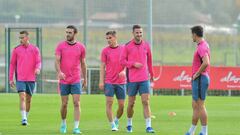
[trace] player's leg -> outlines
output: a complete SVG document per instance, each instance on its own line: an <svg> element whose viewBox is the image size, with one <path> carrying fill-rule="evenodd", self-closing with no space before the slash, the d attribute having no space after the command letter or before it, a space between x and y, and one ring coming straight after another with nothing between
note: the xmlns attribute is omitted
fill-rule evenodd
<svg viewBox="0 0 240 135"><path fill-rule="evenodd" d="M21 120L22 125L27 125L27 121L26 108L26 101L25 103L26 99L26 93L24 92L19 92L19 98L20 106L20 110L22 118L22 122Z"/></svg>
<svg viewBox="0 0 240 135"><path fill-rule="evenodd" d="M138 91L137 86L138 84L134 82L133 83L129 82L127 85L128 100L127 115L127 132L132 132L132 119L134 112L134 108L136 97L136 95Z"/></svg>
<svg viewBox="0 0 240 135"><path fill-rule="evenodd" d="M22 125L26 125L29 123L27 123L26 108L26 86L24 82L16 81L16 87L19 94L19 98L20 110L22 118Z"/></svg>
<svg viewBox="0 0 240 135"><path fill-rule="evenodd" d="M73 98L74 114L74 126L73 133L76 134L80 134L81 132L79 127L80 115L81 110L80 103L81 88L81 84L79 83L75 83L77 84L72 84L71 87L71 93Z"/></svg>
<svg viewBox="0 0 240 135"><path fill-rule="evenodd" d="M205 102L204 102L206 98L207 91L209 84L209 77L204 75L201 75L201 96L198 102L199 110L199 116L201 121L202 129L200 134L204 135L208 135L207 123L208 119L207 112L205 105Z"/></svg>
<svg viewBox="0 0 240 135"><path fill-rule="evenodd" d="M31 106L31 102L32 96L27 93L26 94L26 116L28 117Z"/></svg>
<svg viewBox="0 0 240 135"><path fill-rule="evenodd" d="M150 101L150 82L148 81L143 81L145 82L140 82L139 85L139 94L140 92L143 107L143 111L146 124L146 132L150 133L154 133L154 130L152 129L151 122L151 116Z"/></svg>
<svg viewBox="0 0 240 135"><path fill-rule="evenodd" d="M113 84L105 84L104 86L104 90L106 98L106 114L108 119L110 123L111 129L112 131L116 131L118 130L114 122L113 117L112 106L113 104L114 88Z"/></svg>
<svg viewBox="0 0 240 135"><path fill-rule="evenodd" d="M192 81L192 108L193 112L192 117L192 124L189 129L187 133L185 134L188 135L193 135L196 129L197 124L199 119L199 107L198 105L199 95L200 97L199 92L199 78L198 78Z"/></svg>
<svg viewBox="0 0 240 135"><path fill-rule="evenodd" d="M187 133L185 134L188 135L193 135L196 129L197 124L199 119L199 112L198 107L199 109L198 104L198 102L197 101L193 99L192 102L192 107L193 111L192 118L192 124L189 129Z"/></svg>
<svg viewBox="0 0 240 135"><path fill-rule="evenodd" d="M66 123L67 110L68 100L68 95L64 96L65 95L61 96L61 104L62 102L61 107L61 111L60 109L61 115L61 119L62 119L60 131L62 133L66 133L67 124Z"/></svg>
<svg viewBox="0 0 240 135"><path fill-rule="evenodd" d="M81 110L80 105L80 94L72 94L73 99L74 111L74 127L73 132L74 134L78 134L81 133L79 128L80 114L80 108Z"/></svg>
<svg viewBox="0 0 240 135"><path fill-rule="evenodd" d="M202 127L201 131L202 135L207 135L208 134L207 127L207 119L208 121L207 115L207 111L205 105L204 100L200 100L198 101L199 111L199 116L201 123Z"/></svg>
<svg viewBox="0 0 240 135"><path fill-rule="evenodd" d="M199 110L198 101L193 100L192 103L193 114L192 119L192 125L195 125L196 126L198 122L199 118Z"/></svg>
<svg viewBox="0 0 240 135"><path fill-rule="evenodd" d="M134 108L136 97L137 96L128 96L128 100L127 115L127 130L128 132L132 132L132 120L134 112Z"/></svg>
<svg viewBox="0 0 240 135"><path fill-rule="evenodd" d="M66 133L67 129L66 119L67 115L68 98L69 92L70 94L69 89L70 89L69 85L65 84L60 84L60 88L61 100L61 108L60 110L62 122L61 123L60 132L62 133Z"/></svg>
<svg viewBox="0 0 240 135"><path fill-rule="evenodd" d="M66 96L61 96L61 102L62 100L61 108L60 113L61 111L61 116L62 120L66 121L67 112L68 100L68 95ZM64 121L64 123L65 123L65 122Z"/></svg>
<svg viewBox="0 0 240 135"><path fill-rule="evenodd" d="M26 111L26 101L25 103L26 93L24 92L19 92L20 106L20 110L22 111Z"/></svg>
<svg viewBox="0 0 240 135"><path fill-rule="evenodd" d="M25 82L26 84L26 116L28 117L30 111L31 105L32 96L34 92L35 86L35 82Z"/></svg>
<svg viewBox="0 0 240 135"><path fill-rule="evenodd" d="M113 97L107 96L106 97L106 114L108 118L111 128L112 131L117 131L118 130L115 123L113 119L113 114L112 109L113 101Z"/></svg>
<svg viewBox="0 0 240 135"><path fill-rule="evenodd" d="M124 106L126 95L126 85L124 84L120 85L116 85L116 96L118 101L118 105L117 114L114 120L115 124L118 129L119 126L119 120L123 114L124 110Z"/></svg>

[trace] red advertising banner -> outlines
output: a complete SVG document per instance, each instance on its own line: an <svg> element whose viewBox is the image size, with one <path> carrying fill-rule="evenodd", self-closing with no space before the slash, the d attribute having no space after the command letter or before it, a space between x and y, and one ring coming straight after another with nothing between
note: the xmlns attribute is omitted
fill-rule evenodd
<svg viewBox="0 0 240 135"><path fill-rule="evenodd" d="M191 66L154 66L154 71L156 80L153 84L153 89L179 89L177 90L184 89L191 89L191 74L192 70ZM209 89L212 90L240 90L240 67L211 67L210 70L210 84Z"/></svg>

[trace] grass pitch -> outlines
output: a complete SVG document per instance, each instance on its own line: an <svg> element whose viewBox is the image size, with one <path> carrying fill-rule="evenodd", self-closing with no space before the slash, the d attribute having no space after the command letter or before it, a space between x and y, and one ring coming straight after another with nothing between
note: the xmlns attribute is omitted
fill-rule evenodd
<svg viewBox="0 0 240 135"><path fill-rule="evenodd" d="M26 127L20 125L21 117L19 110L19 99L17 94L0 94L0 135L55 135L59 134L59 129L61 120L60 117L60 96L55 94L34 94L32 101L32 107L29 116L29 121L30 125ZM152 125L157 135L184 135L191 125L191 117L192 113L191 104L191 96L151 96L151 105L152 113L155 117L152 121ZM207 97L206 105L208 110L209 122L208 126L209 130L209 135L240 135L240 97ZM120 124L119 131L113 133L110 129L110 125L106 118L105 109L105 99L104 95L83 95L81 98L81 115L80 128L84 135L111 135L109 134L123 135L127 134L125 129L126 125L126 108L123 116L120 120ZM138 96L135 108L135 113L133 119L133 133L129 133L132 135L145 135L145 121L143 117L141 101ZM70 98L68 107L67 126L67 134L72 134L73 124L73 110L72 99ZM171 117L167 115L170 112L176 112L176 116ZM196 134L200 132L200 124L199 122ZM114 105L114 112L115 112L117 105L115 100Z"/></svg>

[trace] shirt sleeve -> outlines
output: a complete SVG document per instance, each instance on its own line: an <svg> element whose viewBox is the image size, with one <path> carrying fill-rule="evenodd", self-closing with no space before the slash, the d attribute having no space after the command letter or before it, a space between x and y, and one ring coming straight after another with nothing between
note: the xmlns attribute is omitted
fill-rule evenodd
<svg viewBox="0 0 240 135"><path fill-rule="evenodd" d="M40 70L41 68L42 63L41 62L41 55L39 50L36 46L36 67L35 68Z"/></svg>
<svg viewBox="0 0 240 135"><path fill-rule="evenodd" d="M200 57L203 58L203 57L208 55L208 51L206 47L200 46L197 51Z"/></svg>
<svg viewBox="0 0 240 135"><path fill-rule="evenodd" d="M10 61L10 65L9 78L10 81L13 81L13 78L17 63L17 56L15 48L12 53L11 60Z"/></svg>
<svg viewBox="0 0 240 135"><path fill-rule="evenodd" d="M86 56L86 49L84 45L82 45L81 50L81 56L80 54L81 59L84 59Z"/></svg>
<svg viewBox="0 0 240 135"><path fill-rule="evenodd" d="M105 63L106 65L107 58L105 49L103 49L101 53L101 62Z"/></svg>
<svg viewBox="0 0 240 135"><path fill-rule="evenodd" d="M121 65L126 67L129 68L133 67L134 62L130 61L129 62L127 58L128 58L127 46L126 48L126 45L123 49L123 50L120 57L120 61Z"/></svg>
<svg viewBox="0 0 240 135"><path fill-rule="evenodd" d="M149 45L148 46L147 60L147 63L149 72L151 77L153 77L154 76L152 62L152 53Z"/></svg>
<svg viewBox="0 0 240 135"><path fill-rule="evenodd" d="M57 48L55 50L55 55L57 56L61 56L61 46L58 44Z"/></svg>

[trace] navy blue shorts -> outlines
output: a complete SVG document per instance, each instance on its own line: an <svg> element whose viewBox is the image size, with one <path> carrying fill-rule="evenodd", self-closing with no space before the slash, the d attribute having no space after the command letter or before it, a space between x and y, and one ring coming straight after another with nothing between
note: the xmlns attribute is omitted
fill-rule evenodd
<svg viewBox="0 0 240 135"><path fill-rule="evenodd" d="M35 88L35 82L33 81L16 81L16 88L19 94L19 92L24 92L31 96L33 95Z"/></svg>
<svg viewBox="0 0 240 135"><path fill-rule="evenodd" d="M137 82L128 82L127 85L127 91L129 96L136 96L138 92L140 95L144 94L149 94L150 92L150 82L148 79L147 81Z"/></svg>
<svg viewBox="0 0 240 135"><path fill-rule="evenodd" d="M115 93L117 99L125 99L126 97L126 85L124 84L111 84L105 83L104 88L105 96L113 97Z"/></svg>
<svg viewBox="0 0 240 135"><path fill-rule="evenodd" d="M60 82L60 90L61 96L65 96L71 94L81 94L82 89L81 84L82 83L68 84L61 84Z"/></svg>
<svg viewBox="0 0 240 135"><path fill-rule="evenodd" d="M208 76L204 75L200 75L199 77L192 81L192 96L193 100L197 101L198 99L205 100L206 98L207 91L209 86L210 80Z"/></svg>

